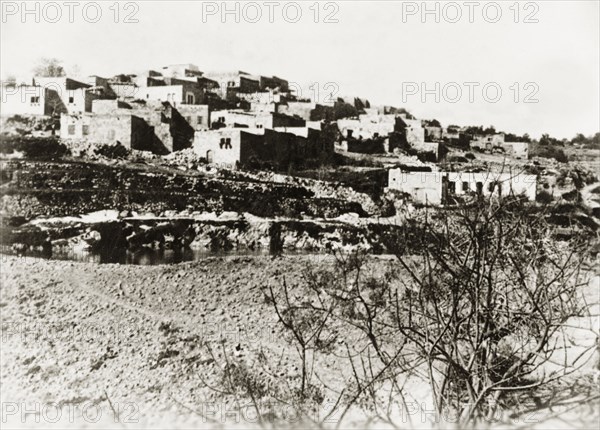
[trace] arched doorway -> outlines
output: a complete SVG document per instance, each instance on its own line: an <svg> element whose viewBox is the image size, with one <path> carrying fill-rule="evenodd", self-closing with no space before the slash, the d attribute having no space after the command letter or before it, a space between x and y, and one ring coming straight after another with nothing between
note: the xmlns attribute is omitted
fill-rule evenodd
<svg viewBox="0 0 600 430"><path fill-rule="evenodd" d="M208 150L206 154L207 163L213 163L213 150Z"/></svg>

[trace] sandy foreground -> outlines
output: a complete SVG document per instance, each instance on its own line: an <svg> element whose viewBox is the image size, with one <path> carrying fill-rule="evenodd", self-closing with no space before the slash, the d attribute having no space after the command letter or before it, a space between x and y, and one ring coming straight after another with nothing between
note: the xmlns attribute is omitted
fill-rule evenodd
<svg viewBox="0 0 600 430"><path fill-rule="evenodd" d="M2 427L55 428L215 428L227 423L225 427L258 428L255 413L235 411L206 386L207 381L218 383L219 370L227 363L225 356L243 360L261 355L272 368L275 377L291 380L299 374L296 351L290 346L271 306L267 303L263 290L270 285L277 287L285 277L289 285L299 282L303 267L333 265L332 256L295 256L277 257L215 257L196 262L165 266L103 265L2 256L0 309L2 322L1 377ZM350 376L343 360L343 344L329 355L321 358L314 364L319 378L332 389L340 389ZM576 424L567 420L552 421L552 428L588 427L599 419L597 402L581 413L590 418ZM412 387L415 398L425 398L428 392L422 383ZM374 258L372 264L382 269L393 263L388 257ZM360 418L351 415L343 427L360 427ZM290 417L290 427L308 426ZM598 291L598 278L590 284L591 292ZM323 403L333 405L336 399L328 395ZM528 427L541 422L534 416ZM415 427L430 427L423 422ZM596 341L587 337L584 343ZM329 422L335 427L335 416Z"/></svg>
<svg viewBox="0 0 600 430"><path fill-rule="evenodd" d="M298 277L300 268L307 264L331 264L319 257L297 256L292 258L248 257L209 258L200 262L168 266L99 265L27 258L2 257L2 383L3 419L12 426L45 427L56 422L56 426L137 428L175 426L183 428L211 428L226 418L229 426L253 427L257 421L253 415L226 416L228 406L214 400L214 393L204 388L202 381L216 373L215 367L225 364L219 344L222 338L227 355L238 358L261 349L277 362L282 378L299 374L295 353L284 340L274 312L266 303L262 289L270 283L274 286L285 276L291 282ZM215 348L216 363L203 346L206 341ZM334 381L340 376L331 374L330 379Z"/></svg>

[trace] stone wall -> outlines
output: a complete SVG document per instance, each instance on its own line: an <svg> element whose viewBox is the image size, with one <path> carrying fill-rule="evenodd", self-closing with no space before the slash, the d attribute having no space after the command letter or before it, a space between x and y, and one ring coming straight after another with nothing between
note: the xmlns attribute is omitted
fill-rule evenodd
<svg viewBox="0 0 600 430"><path fill-rule="evenodd" d="M132 148L132 115L127 113L110 113L112 114L94 115L83 114L81 115L61 115L61 126L60 135L62 139L84 139L93 144L112 144L119 142L124 146L128 148Z"/></svg>
<svg viewBox="0 0 600 430"><path fill-rule="evenodd" d="M196 133L194 140L194 150L200 157L204 157L208 163L214 164L230 168L235 168L240 160L240 153L242 134L248 134L239 129L226 128L228 129L201 131Z"/></svg>
<svg viewBox="0 0 600 430"><path fill-rule="evenodd" d="M311 112L316 108L316 103L310 102L286 102L288 103L281 104L277 106L277 112L282 113L289 115L295 115L300 117L307 121L311 120Z"/></svg>
<svg viewBox="0 0 600 430"><path fill-rule="evenodd" d="M209 118L209 105L178 105L177 110L190 126L195 130L207 129L210 127Z"/></svg>
<svg viewBox="0 0 600 430"><path fill-rule="evenodd" d="M24 217L29 219L41 216L68 216L108 209L127 210L158 215L170 211L183 211L218 212L223 211L246 212L263 217L285 216L290 217L300 217L302 213L310 216L334 218L349 212L365 214L359 203L332 198L319 198L311 191L299 185L277 184L267 182L214 179L197 175L153 173L86 163L32 162L7 162L3 172L5 176L0 209L0 215L4 217Z"/></svg>
<svg viewBox="0 0 600 430"><path fill-rule="evenodd" d="M287 169L291 166L301 166L316 163L320 160L326 158L333 150L333 142L330 146L323 138L325 136L319 130L308 129L308 135L306 138L289 133L283 133L267 129L264 133L263 139L257 138L249 139L242 142L240 154L240 164L251 167L259 167L263 164L270 164L274 169L283 170Z"/></svg>

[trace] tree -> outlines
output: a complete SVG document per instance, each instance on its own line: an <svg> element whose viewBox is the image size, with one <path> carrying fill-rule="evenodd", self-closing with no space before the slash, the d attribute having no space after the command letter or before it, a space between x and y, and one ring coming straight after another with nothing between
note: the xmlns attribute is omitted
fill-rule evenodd
<svg viewBox="0 0 600 430"><path fill-rule="evenodd" d="M549 136L549 134L542 134L541 138L539 140L539 144L542 145L546 145L563 146L570 142L566 139L560 140L556 138Z"/></svg>
<svg viewBox="0 0 600 430"><path fill-rule="evenodd" d="M526 133L522 136L517 135L510 133L506 133L505 136L505 142L531 142L531 140L530 136Z"/></svg>
<svg viewBox="0 0 600 430"><path fill-rule="evenodd" d="M436 119L431 119L433 120L424 120L425 125L433 127L441 127L441 123Z"/></svg>
<svg viewBox="0 0 600 430"><path fill-rule="evenodd" d="M301 301L294 301L291 297L287 283L284 277L283 286L283 297L280 304L279 299L271 286L269 286L268 299L272 304L279 320L290 336L295 346L301 361L301 381L296 393L297 399L303 403L311 393L316 391L311 385L311 372L309 356L316 350L327 349L335 340L335 334L325 332L326 324L333 309L322 313Z"/></svg>
<svg viewBox="0 0 600 430"><path fill-rule="evenodd" d="M539 143L535 143L530 146L530 156L533 157L553 158L559 162L564 163L568 162L568 158L564 151L556 145L552 144L548 144L543 136Z"/></svg>
<svg viewBox="0 0 600 430"><path fill-rule="evenodd" d="M493 125L486 128L482 126L467 126L464 132L469 135L474 136L479 135L496 134L496 131Z"/></svg>
<svg viewBox="0 0 600 430"><path fill-rule="evenodd" d="M15 76L13 75L7 75L5 82L9 85L16 85L17 80Z"/></svg>
<svg viewBox="0 0 600 430"><path fill-rule="evenodd" d="M552 144L552 138L547 133L543 133L545 134L542 134L539 140L539 144L542 145L548 145Z"/></svg>
<svg viewBox="0 0 600 430"><path fill-rule="evenodd" d="M582 133L577 133L576 135L571 141L572 144L581 144L586 143L587 139Z"/></svg>
<svg viewBox="0 0 600 430"><path fill-rule="evenodd" d="M596 145L600 144L600 132L599 132L595 134L595 135L587 137L581 133L579 133L569 142L572 144L579 144L589 146Z"/></svg>
<svg viewBox="0 0 600 430"><path fill-rule="evenodd" d="M41 58L38 64L34 67L33 72L35 76L46 77L62 77L66 75L65 71L62 65L62 61L55 58Z"/></svg>

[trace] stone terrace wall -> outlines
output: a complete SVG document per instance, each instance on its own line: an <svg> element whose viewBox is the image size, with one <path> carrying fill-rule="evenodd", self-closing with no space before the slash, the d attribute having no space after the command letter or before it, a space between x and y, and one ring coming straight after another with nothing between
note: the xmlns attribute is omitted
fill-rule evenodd
<svg viewBox="0 0 600 430"><path fill-rule="evenodd" d="M107 209L129 210L142 213L149 212L158 215L166 211L196 211L219 212L223 211L246 212L263 217L285 216L293 218L305 215L319 217L336 217L345 213L354 212L364 216L364 211L359 203L329 198L320 198L305 187L284 184L216 179L195 175L151 172L87 163L47 162L22 162L12 161L5 163L3 174L3 187L1 195L0 214L5 217L23 217L30 219L39 216L67 216Z"/></svg>

